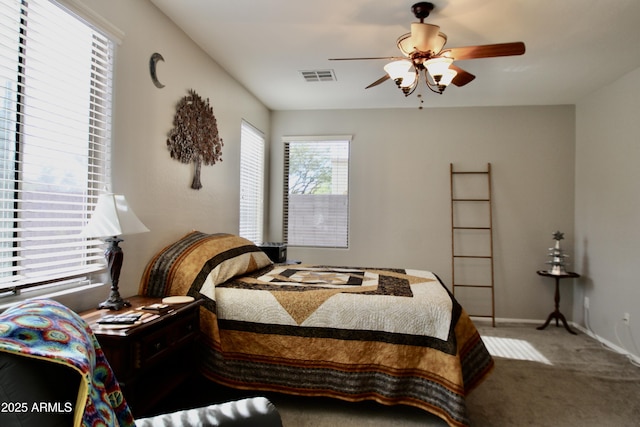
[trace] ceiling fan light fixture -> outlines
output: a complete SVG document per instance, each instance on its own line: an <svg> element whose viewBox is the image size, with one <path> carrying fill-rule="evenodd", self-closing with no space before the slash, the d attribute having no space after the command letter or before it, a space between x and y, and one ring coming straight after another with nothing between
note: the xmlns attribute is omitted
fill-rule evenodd
<svg viewBox="0 0 640 427"><path fill-rule="evenodd" d="M516 42L446 48L447 36L441 32L439 26L423 23L435 6L429 2L418 2L412 6L411 10L419 21L411 23L411 32L401 35L397 40L397 47L407 59L395 57L337 58L331 60L365 60L394 59L383 67L386 74L365 88L367 89L376 86L390 79L394 80L397 86L406 96L410 95L421 85L420 81L424 79L423 85L431 91L441 94L451 84L461 88L475 79L474 75L453 64L454 60L459 61L463 60L520 55L525 54L525 44L521 42ZM418 97L423 97L419 92Z"/></svg>
<svg viewBox="0 0 640 427"><path fill-rule="evenodd" d="M440 27L436 25L415 22L411 24L411 43L416 50L423 52L431 52L435 55L442 48L443 42L441 45L439 42Z"/></svg>
<svg viewBox="0 0 640 427"><path fill-rule="evenodd" d="M453 80L456 76L458 74L456 70L451 69L447 69L442 75L440 80L438 84L446 88Z"/></svg>
<svg viewBox="0 0 640 427"><path fill-rule="evenodd" d="M399 37L397 41L397 46L402 53L406 56L409 56L414 50L413 44L411 38L411 33L406 33Z"/></svg>
<svg viewBox="0 0 640 427"><path fill-rule="evenodd" d="M412 94L418 86L419 82L420 73L421 69L414 65L407 72L398 86L405 96L406 97Z"/></svg>
<svg viewBox="0 0 640 427"><path fill-rule="evenodd" d="M384 68L385 72L399 85L400 85L402 81L409 72L409 70L413 67L413 63L408 60L396 60L398 61L393 61L385 65Z"/></svg>
<svg viewBox="0 0 640 427"><path fill-rule="evenodd" d="M415 69L412 69L407 71L405 75L402 79L402 81L400 85L401 88L411 88L416 82L417 76L417 72L416 74Z"/></svg>
<svg viewBox="0 0 640 427"><path fill-rule="evenodd" d="M445 33L439 32L437 38L434 43L434 49L433 51L436 55L440 53L444 47L447 41L447 37Z"/></svg>
<svg viewBox="0 0 640 427"><path fill-rule="evenodd" d="M444 46L447 40L447 36L443 33L439 31L440 27L435 25L420 23L411 23L411 33L407 33L400 36L397 41L397 46L404 55L408 56L417 51L424 53L428 53L433 56L439 53Z"/></svg>
<svg viewBox="0 0 640 427"><path fill-rule="evenodd" d="M424 62L424 66L427 70L429 74L436 83L439 83L442 77L452 63L454 59L446 57L436 57L428 60Z"/></svg>

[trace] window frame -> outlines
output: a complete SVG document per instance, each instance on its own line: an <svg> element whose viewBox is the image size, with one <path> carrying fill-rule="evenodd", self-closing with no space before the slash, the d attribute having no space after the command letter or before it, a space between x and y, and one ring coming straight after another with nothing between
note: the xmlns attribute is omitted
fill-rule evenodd
<svg viewBox="0 0 640 427"><path fill-rule="evenodd" d="M265 180L266 139L264 133L247 121L243 119L241 124L240 175L239 227L239 235L257 244L263 243L264 235L264 218ZM248 218L245 214L249 214Z"/></svg>
<svg viewBox="0 0 640 427"><path fill-rule="evenodd" d="M88 76L91 90L84 94L92 99L85 113L91 123L86 132L86 151L83 158L88 160L88 173L101 177L95 180L91 174L86 176L83 196L73 196L82 201L79 212L74 211L74 220L62 227L73 242L79 229L86 223L97 202L98 195L111 185L111 158L113 98L113 86L116 48L122 39L123 33L85 6L74 1L48 1L30 0L25 7L25 2L16 2L15 7L21 9L16 16L24 27L24 39L29 40L29 16L22 9L34 13L32 8L57 7L54 13L63 13L70 19L74 19L86 28L93 42L90 56L95 62ZM76 243L72 243L81 261L67 271L52 276L53 266L43 268L44 275L17 281L14 275L0 284L0 298L5 302L46 294L53 295L69 289L81 289L93 285L94 275L106 269L103 253L103 242L95 239L85 239L78 237ZM29 80L21 77L25 72L21 66L16 71L15 110L6 110L16 115L10 123L15 123L14 139L3 139L6 144L15 144L15 152L23 157L24 150L20 145L24 136L24 124L29 114L22 111L26 90L31 90ZM20 194L22 166L17 165L14 174L14 190L7 188L6 193ZM27 68L29 58L33 58L28 45L24 46L22 34L15 52L27 58ZM14 207L15 215L13 234L17 236L22 232L15 226L22 220L20 210ZM13 197L14 206L23 205L24 201L19 195ZM14 243L14 252L23 250L19 243ZM71 253L71 249L64 249L63 253ZM104 79L97 75L104 71ZM48 9L43 16L50 17ZM13 52L7 43L8 53ZM107 95L96 94L100 91ZM100 274L100 283L104 277Z"/></svg>
<svg viewBox="0 0 640 427"><path fill-rule="evenodd" d="M312 136L286 136L281 139L284 145L283 184L282 226L283 234L283 242L289 246L330 249L348 249L350 242L350 179L351 159L352 135L314 135ZM346 182L344 184L347 190L346 199L346 223L344 233L344 244L320 244L316 241L309 243L301 244L291 241L289 234L290 214L289 171L290 159L289 161L290 145L297 142L304 143L318 143L347 142Z"/></svg>

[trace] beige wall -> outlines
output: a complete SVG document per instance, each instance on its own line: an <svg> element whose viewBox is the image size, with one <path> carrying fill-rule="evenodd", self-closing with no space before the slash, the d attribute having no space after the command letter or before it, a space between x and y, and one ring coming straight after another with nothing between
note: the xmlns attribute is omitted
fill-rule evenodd
<svg viewBox="0 0 640 427"><path fill-rule="evenodd" d="M625 348L640 357L631 339L630 330L620 322L625 311L631 315L631 330L636 343L640 343L640 266L638 261L640 247L640 68L584 98L577 106L576 157L576 267L584 276L576 285L575 318L583 321L583 296L589 297L589 323L594 333L614 344ZM620 342L616 336L617 327Z"/></svg>
<svg viewBox="0 0 640 427"><path fill-rule="evenodd" d="M630 312L632 326L640 319L637 276L639 198L636 186L638 179L640 71L636 71L580 102L577 107L562 106L405 110L306 111L270 112L146 0L80 0L125 33L116 55L113 173L113 191L124 193L151 233L129 237L123 244L126 256L120 285L124 295L135 294L143 267L154 252L191 229L236 232L238 224L239 126L243 117L272 137L270 154L269 240L281 239L282 135L353 134L351 188L351 247L347 250L289 249L290 257L318 263L381 265L429 269L438 273L446 284L451 279L448 163L468 167L483 167L488 161L493 164L497 316L503 318L543 320L553 307L553 285L548 279L536 277L535 271L544 268L552 232L559 229L567 234L563 246L571 252L572 268L584 275L575 285L575 299L570 285L563 287L561 310L570 318L583 322L582 309L583 294L590 298L590 323L596 333L615 343L614 328L623 312ZM175 104L191 87L210 100L224 141L223 162L203 169L203 190L189 190L192 168L170 159L164 143L171 127ZM106 288L93 292L76 295L63 301L77 309L87 308L106 297ZM167 87L157 90L148 77L148 59L153 52L160 52L166 60L159 64L159 77Z"/></svg>
<svg viewBox="0 0 640 427"><path fill-rule="evenodd" d="M528 319L544 319L553 310L553 282L537 276L535 271L546 268L547 250L553 244L552 233L557 230L565 231L567 249L573 246L574 184L574 106L528 107L371 110L314 111L279 111L272 114L271 154L270 241L282 238L282 136L344 134L352 134L350 181L350 247L346 250L288 248L289 257L312 263L420 268L435 271L446 284L451 283L451 243L449 163L464 168L483 169L489 161L493 169L496 285L496 315L501 318ZM571 314L572 294L570 286L563 290L562 307L567 314Z"/></svg>
<svg viewBox="0 0 640 427"><path fill-rule="evenodd" d="M84 4L122 31L124 37L116 52L113 134L113 191L125 194L132 207L151 232L127 237L122 244L125 256L120 283L122 296L135 295L143 269L153 253L194 228L207 232L238 232L240 123L243 118L265 132L269 132L270 113L261 102L243 88L147 0L81 0ZM202 97L210 100L224 144L221 163L202 167L202 189L198 191L190 189L193 167L171 159L166 146L166 137L171 128L176 104L189 90L193 89ZM89 307L106 298L109 289L102 288L89 294L74 295L72 299L62 300L77 309ZM165 61L158 64L159 80L166 85L163 89L156 88L150 80L148 61L153 52L161 52Z"/></svg>

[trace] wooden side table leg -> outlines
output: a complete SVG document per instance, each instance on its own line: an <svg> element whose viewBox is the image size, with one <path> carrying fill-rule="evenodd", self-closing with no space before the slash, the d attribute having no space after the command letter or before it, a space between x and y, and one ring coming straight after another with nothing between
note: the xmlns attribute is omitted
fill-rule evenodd
<svg viewBox="0 0 640 427"><path fill-rule="evenodd" d="M556 327L559 327L559 322L561 321L563 325L568 332L572 334L577 335L577 333L570 328L564 316L559 309L560 296L559 289L559 284L560 278L556 276L555 281L556 286L555 293L555 299L554 297L555 305L555 311L550 314L547 319L545 323L536 329L542 330L546 328L549 324L552 319L555 319L556 323Z"/></svg>
<svg viewBox="0 0 640 427"><path fill-rule="evenodd" d="M536 328L539 330L542 330L546 328L549 324L550 322L554 317L555 312L552 312L548 317L546 321L542 326Z"/></svg>
<svg viewBox="0 0 640 427"><path fill-rule="evenodd" d="M555 304L555 312L553 312L557 315L555 317L556 323L556 327L560 326L558 321L560 316L565 317L560 313L559 309L560 297L559 284L560 280L559 277L555 277L555 296L554 300Z"/></svg>
<svg viewBox="0 0 640 427"><path fill-rule="evenodd" d="M553 277L555 280L555 296L554 300L555 304L555 310L550 314L543 326L536 328L540 330L544 329L548 326L552 319L556 319L556 326L559 327L559 322L561 321L563 325L568 332L572 334L577 335L577 333L570 328L564 316L559 310L560 296L560 292L559 288L560 284L560 279L565 278L578 278L581 276L578 274L573 272L569 272L561 274L553 274L547 271L538 271L537 274L541 276L549 277Z"/></svg>
<svg viewBox="0 0 640 427"><path fill-rule="evenodd" d="M558 310L558 315L556 318L556 323L559 317L561 321L566 330L570 333L574 335L577 335L577 333L570 328L564 316Z"/></svg>

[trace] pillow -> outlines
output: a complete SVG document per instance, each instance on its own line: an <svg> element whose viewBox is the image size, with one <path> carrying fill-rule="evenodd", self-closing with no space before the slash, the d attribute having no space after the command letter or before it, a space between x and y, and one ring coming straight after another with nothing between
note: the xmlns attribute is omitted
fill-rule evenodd
<svg viewBox="0 0 640 427"><path fill-rule="evenodd" d="M197 231L192 231L177 241L158 252L150 261L144 271L139 288L139 294L154 297L161 297L169 295L187 295L194 284L201 283L207 278L215 285L222 283L234 277L250 273L273 264L268 256L258 247L248 240L238 236L229 234L207 234Z"/></svg>

